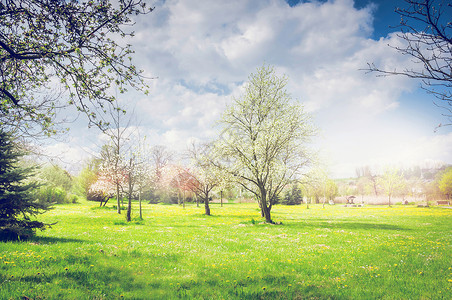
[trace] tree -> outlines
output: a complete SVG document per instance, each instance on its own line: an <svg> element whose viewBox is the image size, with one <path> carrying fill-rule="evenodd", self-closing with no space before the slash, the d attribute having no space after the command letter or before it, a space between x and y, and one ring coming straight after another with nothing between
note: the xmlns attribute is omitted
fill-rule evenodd
<svg viewBox="0 0 452 300"><path fill-rule="evenodd" d="M401 33L397 35L404 43L400 46L390 46L400 53L411 57L423 68L415 69L408 67L401 69L387 70L381 69L373 64L369 64L369 70L380 73L382 75L403 75L408 77L422 80L423 88L435 96L442 102L441 106L447 111L445 115L450 123L452 121L452 62L451 58L452 52L452 24L449 19L452 14L452 5L450 1L430 0L404 0L408 4L408 8L397 8L396 11L401 17L400 27Z"/></svg>
<svg viewBox="0 0 452 300"><path fill-rule="evenodd" d="M441 174L438 184L439 188L442 193L447 196L448 199L451 199L452 193L452 167L451 167L447 169Z"/></svg>
<svg viewBox="0 0 452 300"><path fill-rule="evenodd" d="M98 176L100 164L100 159L92 159L87 161L84 167L80 172L76 178L75 189L77 194L82 196L87 197L91 186L98 180Z"/></svg>
<svg viewBox="0 0 452 300"><path fill-rule="evenodd" d="M381 177L378 178L378 182L381 186L388 197L388 206L391 206L391 198L395 193L399 189L402 187L404 180L403 176L399 175L397 169L394 169L388 168Z"/></svg>
<svg viewBox="0 0 452 300"><path fill-rule="evenodd" d="M338 187L334 180L330 179L327 179L325 183L325 195L330 201L334 201L335 198L338 194Z"/></svg>
<svg viewBox="0 0 452 300"><path fill-rule="evenodd" d="M125 112L123 111L115 104L109 111L110 119L113 123L113 127L103 132L110 139L110 143L102 147L101 156L102 163L101 167L106 174L110 175L112 180L116 184L117 213L121 215L121 206L123 203L121 195L121 190L125 189L125 186L129 184L126 177L132 166L130 165L133 154L127 159L126 155L131 153L133 142L133 136L137 129L131 126L132 119L132 115L129 115L126 123L122 122L124 121Z"/></svg>
<svg viewBox="0 0 452 300"><path fill-rule="evenodd" d="M299 188L297 183L294 183L291 188L287 190L285 194L283 199L281 200L282 204L287 205L299 205L302 203L303 199L303 197L301 189Z"/></svg>
<svg viewBox="0 0 452 300"><path fill-rule="evenodd" d="M169 164L161 169L161 175L159 183L159 189L165 192L170 203L184 204L184 201L181 202L181 193L189 192L192 188L191 183L192 177L190 169L180 164ZM175 203L173 200L173 196L175 192L177 198Z"/></svg>
<svg viewBox="0 0 452 300"><path fill-rule="evenodd" d="M110 176L104 173L101 173L97 176L97 180L93 183L90 186L86 196L88 201L95 201L100 202L100 206L104 206L107 204L108 200L114 197L115 193L116 186L112 180L111 181L112 176Z"/></svg>
<svg viewBox="0 0 452 300"><path fill-rule="evenodd" d="M267 222L272 223L271 210L275 200L284 187L299 176L310 161L310 157L305 148L305 144L314 133L309 116L303 110L302 106L294 102L286 91L287 77L277 77L274 68L263 66L255 74L251 74L241 99L233 99L233 103L225 110L220 121L222 128L221 136L216 145L217 150L227 166L226 170L247 190L254 194L257 199L261 209L261 213Z"/></svg>
<svg viewBox="0 0 452 300"><path fill-rule="evenodd" d="M10 134L6 133L0 129L0 240L28 238L33 235L36 229L45 229L48 225L30 218L48 209L48 204L34 201L33 192L38 186L35 182L26 182L33 170L30 168L22 168L18 166L19 160L23 153L18 152Z"/></svg>
<svg viewBox="0 0 452 300"><path fill-rule="evenodd" d="M0 2L0 118L5 125L14 126L19 123L29 126L38 126L43 134L50 135L55 133L53 121L57 108L67 105L72 105L87 115L89 122L102 128L106 125L98 116L99 112L104 112L106 107L115 101L115 97L110 94L112 87L117 87L121 93L126 92L128 87L141 89L145 87L143 74L133 65L131 56L133 52L130 44L125 44L118 37L127 38L133 36L133 32L128 32L123 29L131 25L135 16L151 12L144 0L91 0L87 1L69 0L64 1L52 0L5 0ZM67 91L65 98L58 94L52 97L46 87L55 85L57 77L59 83L58 88L63 91Z"/></svg>
<svg viewBox="0 0 452 300"><path fill-rule="evenodd" d="M73 178L68 172L57 165L50 165L41 169L38 176L44 184L54 187L60 187L69 193L72 189L73 183Z"/></svg>
<svg viewBox="0 0 452 300"><path fill-rule="evenodd" d="M366 195L371 194L373 187L373 183L369 177L366 177L364 176L359 178L356 183L357 191L361 196L361 200L364 204L364 195Z"/></svg>
<svg viewBox="0 0 452 300"><path fill-rule="evenodd" d="M210 194L214 188L219 187L222 183L224 177L220 168L217 168L214 163L214 152L211 144L204 144L196 146L194 143L189 150L189 155L192 160L192 163L194 167L191 173L193 179L189 181L191 190L204 202L205 210L205 215L210 215L210 208L209 204Z"/></svg>
<svg viewBox="0 0 452 300"><path fill-rule="evenodd" d="M138 144L133 150L133 154L135 159L134 174L134 178L138 189L139 211L140 219L143 219L142 212L142 194L145 187L150 185L151 181L151 170L150 153L148 145L146 143L146 137L142 138L138 137Z"/></svg>
<svg viewBox="0 0 452 300"><path fill-rule="evenodd" d="M115 144L109 144L103 146L101 152L101 159L100 172L108 177L108 181L113 183L115 186L116 197L117 203L117 213L121 215L121 190L126 182L126 168L124 164L123 158L119 154L118 149Z"/></svg>
<svg viewBox="0 0 452 300"><path fill-rule="evenodd" d="M151 148L150 160L152 161L152 166L154 171L152 180L154 188L159 197L164 194L163 183L163 176L164 176L163 172L165 168L173 159L173 153L166 149L165 146L158 145Z"/></svg>

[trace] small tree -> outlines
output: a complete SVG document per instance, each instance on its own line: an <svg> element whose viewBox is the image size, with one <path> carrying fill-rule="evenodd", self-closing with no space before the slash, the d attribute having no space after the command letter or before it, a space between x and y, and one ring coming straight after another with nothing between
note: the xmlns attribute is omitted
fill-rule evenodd
<svg viewBox="0 0 452 300"><path fill-rule="evenodd" d="M92 159L87 162L83 169L79 173L75 180L75 190L78 195L85 197L87 197L90 189L93 184L98 180L99 167L100 161L96 159Z"/></svg>
<svg viewBox="0 0 452 300"><path fill-rule="evenodd" d="M221 173L221 169L215 166L212 145L208 144L205 144L197 146L193 144L189 152L194 168L192 172L192 180L188 182L191 185L191 189L196 195L198 197L204 201L205 211L205 215L210 215L210 209L209 202L210 194L214 188L218 187L221 185L223 177Z"/></svg>
<svg viewBox="0 0 452 300"><path fill-rule="evenodd" d="M404 180L403 176L399 175L397 169L394 169L388 168L381 177L378 178L378 182L388 197L388 206L391 206L391 197L402 187Z"/></svg>
<svg viewBox="0 0 452 300"><path fill-rule="evenodd" d="M372 193L372 187L373 185L371 180L367 177L363 176L358 179L356 184L357 188L357 192L361 195L361 200L363 204L364 202L364 195L367 195Z"/></svg>
<svg viewBox="0 0 452 300"><path fill-rule="evenodd" d="M446 195L447 199L451 199L452 195L452 167L449 168L442 174L438 183L439 188L441 192L445 195Z"/></svg>
<svg viewBox="0 0 452 300"><path fill-rule="evenodd" d="M324 190L325 195L330 201L334 201L335 198L338 194L338 187L336 183L331 179L327 179L325 185L325 192Z"/></svg>
<svg viewBox="0 0 452 300"><path fill-rule="evenodd" d="M100 206L104 206L107 204L108 200L114 197L116 189L116 186L109 175L101 173L97 177L97 179L90 187L87 193L87 200L100 202Z"/></svg>
<svg viewBox="0 0 452 300"><path fill-rule="evenodd" d="M28 177L31 176L32 168L22 168L18 166L18 162L23 153L18 151L10 135L0 130L0 240L17 239L21 239L30 237L35 233L35 229L43 229L49 225L29 218L43 212L48 209L48 204L35 202L33 196L33 191L38 187L36 183L30 182L26 182Z"/></svg>

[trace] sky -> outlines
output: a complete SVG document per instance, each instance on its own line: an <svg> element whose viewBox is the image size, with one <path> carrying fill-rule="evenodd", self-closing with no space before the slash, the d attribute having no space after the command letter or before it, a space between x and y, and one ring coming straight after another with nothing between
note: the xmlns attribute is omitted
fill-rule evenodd
<svg viewBox="0 0 452 300"><path fill-rule="evenodd" d="M214 125L231 99L240 96L249 75L265 64L274 66L279 75L287 75L289 79L287 90L295 101L300 101L311 115L320 134L313 139L311 146L318 154L319 160L332 178L353 177L357 167L368 166L379 168L390 166L430 165L437 162L452 163L452 126L442 127L435 131L438 124L448 120L440 114L444 112L433 104L434 98L421 89L418 81L400 76L379 77L364 70L370 62L380 67L392 69L401 65L412 66L410 58L399 54L387 44L396 45L401 43L397 36L399 17L394 11L395 7L405 5L403 0L335 0L327 1L265 0L160 0L154 2L155 10L150 14L138 17L134 26L135 37L129 41L135 50L134 61L138 68L144 70L146 76L151 77L149 95L137 92L120 95L120 102L131 110L138 121L136 125L151 145L164 145L175 151L184 151L191 140L203 141L215 138L217 131ZM45 152L60 155L66 168L77 170L84 159L97 152L105 140L95 128L88 129L86 119L82 116L70 126L72 131L63 139L45 145Z"/></svg>

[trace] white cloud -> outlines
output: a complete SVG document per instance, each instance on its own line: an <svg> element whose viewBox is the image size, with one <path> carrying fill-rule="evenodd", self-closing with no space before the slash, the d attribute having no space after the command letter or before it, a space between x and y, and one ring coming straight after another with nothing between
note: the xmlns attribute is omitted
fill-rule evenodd
<svg viewBox="0 0 452 300"><path fill-rule="evenodd" d="M136 36L131 42L136 52L135 63L149 75L159 77L150 81L150 96L132 94L131 99L136 99L136 115L156 144L166 144L172 148L184 149L189 139L206 139L214 137L215 132L211 124L218 119L225 106L241 89L249 74L264 63L270 64L289 75L288 90L295 99L299 99L306 103L306 109L317 114L318 126L323 128L325 139L324 150L333 154L332 163L342 170L342 166L355 167L373 160L383 161L384 157L412 149L399 144L408 134L402 130L390 130L384 120L384 114L398 112L403 94L414 90L417 83L402 77L377 77L362 70L368 63L374 62L383 68L407 63L408 58L397 55L387 44L398 44L398 38L394 34L376 41L371 39L374 5L360 10L355 9L352 0L301 3L291 8L284 0L237 0L225 1L168 0L157 2L155 12L137 20L135 28ZM435 145L440 143L429 136L421 135L430 146L416 151L427 157L438 149ZM416 142L406 141L411 147L416 146ZM413 160L422 155L412 153ZM393 149L382 144L396 145Z"/></svg>

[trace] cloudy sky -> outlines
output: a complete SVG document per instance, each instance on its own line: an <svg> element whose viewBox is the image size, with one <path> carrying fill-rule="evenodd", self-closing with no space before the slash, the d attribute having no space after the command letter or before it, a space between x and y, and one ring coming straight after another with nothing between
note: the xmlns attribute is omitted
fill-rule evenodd
<svg viewBox="0 0 452 300"><path fill-rule="evenodd" d="M134 29L137 35L131 40L135 51L135 64L149 76L158 78L149 81L151 93L147 96L134 92L121 96L121 101L134 109L140 127L150 143L165 145L174 150L184 150L190 139L206 140L215 137L216 131L213 125L233 96L239 96L248 75L264 64L273 65L279 74L286 74L289 78L287 89L294 99L302 102L311 114L320 133L311 146L319 150L319 156L333 177L354 176L356 167L367 165L373 166L423 164L433 161L452 163L452 126L435 129L438 124L447 121L441 115L442 111L433 104L434 99L419 88L419 82L402 77L378 77L363 71L370 62L384 68L393 69L398 66L411 64L409 58L400 55L388 46L400 43L396 34L397 28L388 28L398 24L399 18L393 8L405 5L403 0L332 0L328 1L264 0L168 0L155 2L155 11L137 19ZM99 150L99 132L94 129L88 130L82 116L72 127L70 135L64 141L48 146L49 153L64 152L64 162L79 164L80 159Z"/></svg>

